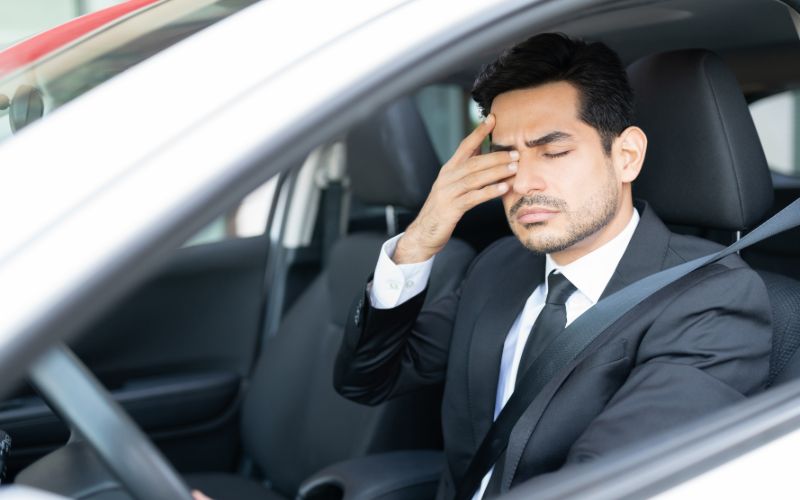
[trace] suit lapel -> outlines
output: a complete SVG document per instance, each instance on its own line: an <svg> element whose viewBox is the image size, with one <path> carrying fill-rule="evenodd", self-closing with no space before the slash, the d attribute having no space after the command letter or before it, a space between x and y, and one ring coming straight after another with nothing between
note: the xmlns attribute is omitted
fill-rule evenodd
<svg viewBox="0 0 800 500"><path fill-rule="evenodd" d="M669 230L645 202L637 202L636 207L640 215L640 220L631 238L630 242L608 284L601 295L601 300L619 290L640 279L664 269L671 234Z"/></svg>
<svg viewBox="0 0 800 500"><path fill-rule="evenodd" d="M642 278L662 270L665 266L671 233L645 202L637 202L636 207L640 215L640 220L626 250L602 295L601 300L609 295ZM580 358L573 361L552 380L533 401L525 413L534 417L524 429L517 426L513 429L506 452L500 457L502 476L501 491L505 492L509 489L521 457L541 416L565 379L582 362Z"/></svg>
<svg viewBox="0 0 800 500"><path fill-rule="evenodd" d="M498 269L497 279L487 286L486 292L490 297L479 315L472 333L470 344L468 362L468 395L476 449L487 433L493 421L500 365L505 340L515 320L522 310L527 299L533 291L543 281L544 257L536 255L521 247L518 257L502 263L502 267Z"/></svg>

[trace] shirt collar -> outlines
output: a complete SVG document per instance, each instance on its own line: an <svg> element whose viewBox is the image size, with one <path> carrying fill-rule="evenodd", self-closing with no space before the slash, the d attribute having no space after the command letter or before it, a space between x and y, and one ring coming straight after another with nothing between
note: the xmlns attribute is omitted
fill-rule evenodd
<svg viewBox="0 0 800 500"><path fill-rule="evenodd" d="M560 266L553 260L549 254L546 255L545 282L551 271L557 270L561 273L584 295L593 303L597 303L611 278L631 239L640 219L638 212L634 209L631 219L624 229L610 241L586 255L565 266Z"/></svg>

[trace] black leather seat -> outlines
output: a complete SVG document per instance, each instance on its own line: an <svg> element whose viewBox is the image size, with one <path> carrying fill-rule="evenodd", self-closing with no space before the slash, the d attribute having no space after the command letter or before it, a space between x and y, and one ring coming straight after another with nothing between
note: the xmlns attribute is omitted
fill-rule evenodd
<svg viewBox="0 0 800 500"><path fill-rule="evenodd" d="M358 405L338 395L332 387L333 364L342 336L347 313L374 266L386 234L356 233L342 238L334 245L324 270L290 308L275 337L267 340L246 392L241 423L242 446L264 478L258 481L231 474L194 474L187 476L188 483L216 499L268 499L293 498L303 480L318 470L337 461L382 451L417 448L436 448L441 446L439 407L441 387L405 396L376 407ZM353 195L366 203L404 207L415 210L422 206L440 166L424 127L411 99L402 99L353 129L347 140L348 169ZM436 260L431 278L427 300L433 300L458 286L474 254L470 246L454 239Z"/></svg>
<svg viewBox="0 0 800 500"><path fill-rule="evenodd" d="M628 72L636 96L637 120L650 139L644 167L634 186L634 196L648 200L665 222L681 226L728 231L732 238L735 232L751 229L761 222L772 206L773 190L768 166L748 108L736 79L718 56L706 50L684 50L647 57L630 65ZM800 356L797 352L800 341L800 282L772 272L758 271L765 283L773 308L773 346L769 384L779 383L800 376Z"/></svg>

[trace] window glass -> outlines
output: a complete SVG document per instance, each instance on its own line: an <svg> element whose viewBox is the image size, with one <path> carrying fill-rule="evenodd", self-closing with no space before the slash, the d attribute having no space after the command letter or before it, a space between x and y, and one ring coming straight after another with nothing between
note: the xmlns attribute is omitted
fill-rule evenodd
<svg viewBox="0 0 800 500"><path fill-rule="evenodd" d="M788 175L800 175L800 151L798 147L798 124L800 105L800 91L788 91L761 99L751 104L750 109L752 116L770 167L775 172Z"/></svg>
<svg viewBox="0 0 800 500"><path fill-rule="evenodd" d="M426 87L417 92L415 96L416 103L427 129L440 162L445 163L452 155L460 143L478 124L483 119L478 107L467 90L455 84L440 84Z"/></svg>
<svg viewBox="0 0 800 500"><path fill-rule="evenodd" d="M415 96L416 103L427 129L437 155L442 163L446 162L452 155L461 141L467 134L470 128L468 107L471 100L468 95L461 87L454 85L433 85L421 89Z"/></svg>
<svg viewBox="0 0 800 500"><path fill-rule="evenodd" d="M64 104L168 47L255 2L257 0L130 0L106 9L92 13L34 36L0 52L0 141Z"/></svg>
<svg viewBox="0 0 800 500"><path fill-rule="evenodd" d="M264 234L277 185L278 178L277 175L248 195L232 210L214 220L186 242L185 246L201 245L230 239L252 237Z"/></svg>

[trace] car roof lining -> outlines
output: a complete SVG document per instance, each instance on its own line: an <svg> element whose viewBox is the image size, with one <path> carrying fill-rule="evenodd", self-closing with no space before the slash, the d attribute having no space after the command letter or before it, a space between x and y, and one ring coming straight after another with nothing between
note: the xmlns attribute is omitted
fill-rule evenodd
<svg viewBox="0 0 800 500"><path fill-rule="evenodd" d="M693 0L620 0L585 9L581 15L564 22L555 24L546 31L563 32L571 36L604 42L616 51L626 65L644 56L661 52L691 48L704 48L719 53L733 70L746 94L769 94L800 83L800 69L796 64L800 51L800 40L794 18L800 18L789 6L776 0L707 0L700 2ZM476 54L476 63L452 73L446 80L470 89L473 80L482 65L496 58L503 47L492 47ZM762 58L765 51L771 52L769 60ZM725 16L719 16L720 10L725 10Z"/></svg>

